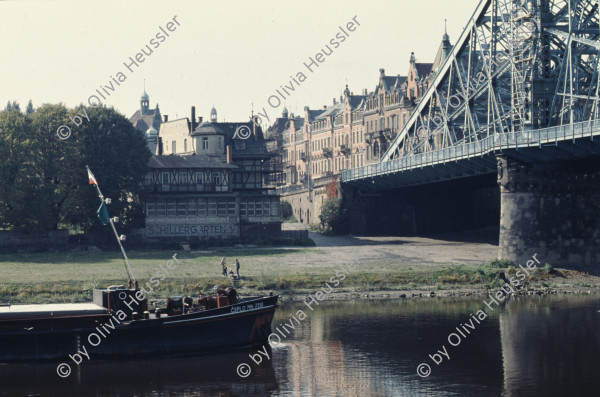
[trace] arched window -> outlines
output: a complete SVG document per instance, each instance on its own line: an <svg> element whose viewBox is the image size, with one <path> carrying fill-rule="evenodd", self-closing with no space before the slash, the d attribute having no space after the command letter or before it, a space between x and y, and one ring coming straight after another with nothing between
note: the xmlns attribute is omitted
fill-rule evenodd
<svg viewBox="0 0 600 397"><path fill-rule="evenodd" d="M379 143L377 142L375 142L373 146L373 156L374 158L378 158L379 156Z"/></svg>

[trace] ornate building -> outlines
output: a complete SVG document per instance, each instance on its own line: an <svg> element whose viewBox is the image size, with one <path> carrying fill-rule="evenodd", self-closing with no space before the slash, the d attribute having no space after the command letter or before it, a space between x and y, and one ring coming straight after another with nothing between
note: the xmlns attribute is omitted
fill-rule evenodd
<svg viewBox="0 0 600 397"><path fill-rule="evenodd" d="M410 56L407 75L386 75L385 69L380 69L378 82L373 91L363 90L361 95L354 95L346 84L343 95L338 100L334 98L331 105L315 110L305 107L304 117L287 117L287 109L266 132L271 142L270 149L281 155L285 172L285 186L281 190L284 199L291 202L297 219L305 223L318 224L318 215L322 204L327 198L325 186L335 180L340 171L378 162L393 140L401 130L452 49L449 36L445 33L433 63L418 63L413 52Z"/></svg>
<svg viewBox="0 0 600 397"><path fill-rule="evenodd" d="M152 193L146 204L146 237L153 238L195 237L202 238L214 237L221 238L254 238L267 235L279 236L281 227L279 197L272 189L270 175L278 171L273 167L275 155L267 150L261 127L252 122L226 123L217 121L217 110L213 107L210 114L210 122L202 122L202 118L196 118L195 107L191 107L191 119L185 118L169 121L167 115L157 129L151 125L146 132L149 146L155 136L157 142L155 154L149 161L150 172L145 182L152 187ZM143 106L132 118L139 114L136 122L143 128L142 122L146 116ZM157 110L153 115L153 121L161 118Z"/></svg>
<svg viewBox="0 0 600 397"><path fill-rule="evenodd" d="M160 111L157 103L155 109L150 109L149 104L149 96L144 89L144 91L140 100L140 108L131 116L129 120L135 128L144 133L146 137L150 151L154 154L158 154L159 146L159 131L162 123Z"/></svg>

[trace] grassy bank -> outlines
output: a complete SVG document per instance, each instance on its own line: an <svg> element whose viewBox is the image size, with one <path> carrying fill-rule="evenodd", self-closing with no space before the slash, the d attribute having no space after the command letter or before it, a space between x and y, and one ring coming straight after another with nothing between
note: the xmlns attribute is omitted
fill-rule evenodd
<svg viewBox="0 0 600 397"><path fill-rule="evenodd" d="M180 262L160 284L151 296L155 298L165 298L172 295L196 295L199 291L210 292L215 284L229 285L231 281L220 276L220 260L224 255L231 270L236 257L240 259L242 276L240 293L245 295L270 292L287 294L300 293L310 293L325 286L326 282L340 269L338 264L323 259L323 251L313 248L263 249L238 249L228 248L209 251L179 253L178 258ZM0 301L16 303L78 302L90 301L93 288L126 283L124 264L118 252L99 252L95 253L68 253L0 255ZM496 288L503 284L500 274L512 275L516 270L506 262L493 261L482 265L468 265L410 266L400 263L360 263L335 290L340 292L393 291L421 289L448 290L458 288ZM173 256L174 251L131 251L129 260L142 287ZM566 275L549 267L535 269L528 282L549 286Z"/></svg>

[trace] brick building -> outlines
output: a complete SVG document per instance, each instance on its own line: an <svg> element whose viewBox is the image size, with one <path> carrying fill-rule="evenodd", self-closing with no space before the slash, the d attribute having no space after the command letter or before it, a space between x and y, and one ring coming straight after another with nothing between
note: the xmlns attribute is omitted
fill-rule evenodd
<svg viewBox="0 0 600 397"><path fill-rule="evenodd" d="M410 56L407 75L386 75L384 68L379 70L379 79L373 91L363 90L359 96L352 93L347 84L341 97L333 99L332 104L321 109L311 109L307 106L304 110L304 117L288 117L286 110L267 131L267 135L275 142L271 149L281 154L285 175L285 184L280 190L283 199L290 202L299 221L309 224L318 224L321 205L328 198L325 186L335 180L340 171L378 162L393 140L402 129L452 48L449 36L445 33L433 63L418 63L413 52Z"/></svg>

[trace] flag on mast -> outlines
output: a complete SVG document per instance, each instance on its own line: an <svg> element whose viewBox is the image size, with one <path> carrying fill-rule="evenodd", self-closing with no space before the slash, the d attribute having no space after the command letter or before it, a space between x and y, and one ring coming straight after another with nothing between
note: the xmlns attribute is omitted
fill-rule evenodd
<svg viewBox="0 0 600 397"><path fill-rule="evenodd" d="M97 211L97 214L100 221L103 225L107 225L109 223L110 219L106 205L103 201Z"/></svg>
<svg viewBox="0 0 600 397"><path fill-rule="evenodd" d="M89 184L92 185L98 185L96 179L88 167L87 169L89 181Z"/></svg>

